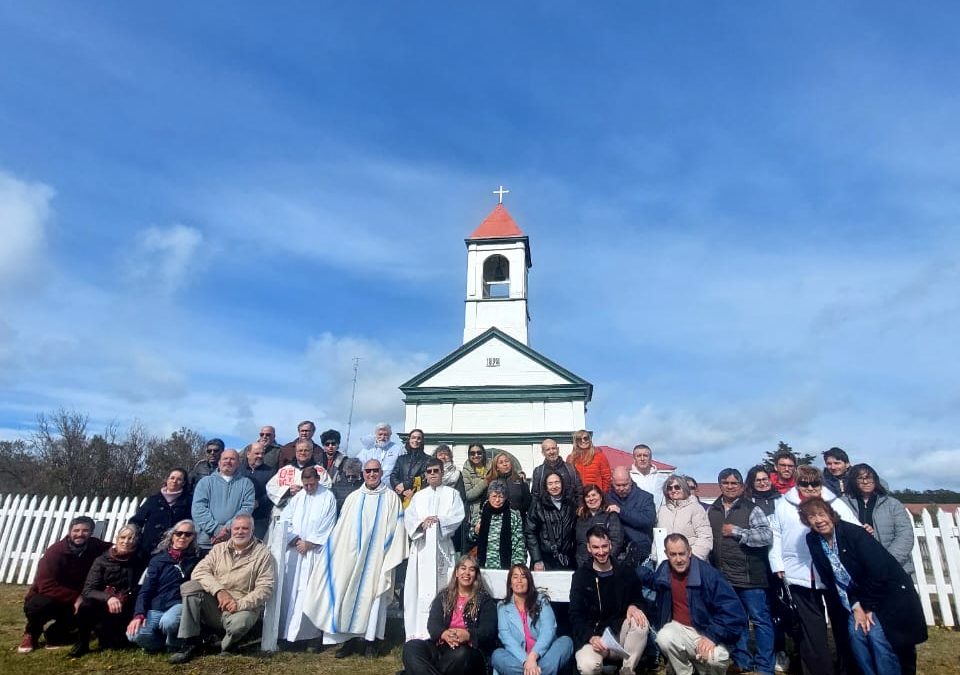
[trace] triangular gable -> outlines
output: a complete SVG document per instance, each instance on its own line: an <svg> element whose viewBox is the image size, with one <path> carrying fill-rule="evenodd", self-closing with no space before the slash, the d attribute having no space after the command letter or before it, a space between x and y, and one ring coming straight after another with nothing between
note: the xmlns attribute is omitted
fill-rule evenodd
<svg viewBox="0 0 960 675"><path fill-rule="evenodd" d="M495 327L487 330L400 386L401 391L407 392L422 387L477 386L551 386L566 387L573 385L586 389L588 401L592 394L592 385L585 380ZM475 361L464 359L469 355L482 358L501 358L500 365L484 370L478 375Z"/></svg>

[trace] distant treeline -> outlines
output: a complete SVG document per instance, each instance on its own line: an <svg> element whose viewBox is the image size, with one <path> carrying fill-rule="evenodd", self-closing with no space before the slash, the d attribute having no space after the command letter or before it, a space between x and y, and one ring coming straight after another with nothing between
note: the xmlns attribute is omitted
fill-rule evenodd
<svg viewBox="0 0 960 675"><path fill-rule="evenodd" d="M960 504L960 492L944 489L931 489L920 491L909 489L895 491L891 491L891 495L903 503L923 503L946 504Z"/></svg>
<svg viewBox="0 0 960 675"><path fill-rule="evenodd" d="M57 496L145 496L158 490L170 469L179 466L190 469L201 455L206 440L196 432L183 427L166 438L151 435L141 423L135 422L124 430L113 422L97 433L91 433L88 427L88 415L61 409L53 413L38 415L36 429L27 440L0 441L0 493L21 493Z"/></svg>

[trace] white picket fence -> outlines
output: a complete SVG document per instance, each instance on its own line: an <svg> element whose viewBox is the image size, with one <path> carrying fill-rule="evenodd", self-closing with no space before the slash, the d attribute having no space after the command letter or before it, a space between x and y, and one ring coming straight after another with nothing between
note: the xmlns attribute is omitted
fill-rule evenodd
<svg viewBox="0 0 960 675"><path fill-rule="evenodd" d="M116 532L135 512L141 500L137 498L76 498L9 494L2 497L0 509L0 579L3 583L28 584L33 581L41 555L52 544L65 536L72 518L79 515L87 515L106 526L101 537L111 542Z"/></svg>
<svg viewBox="0 0 960 675"><path fill-rule="evenodd" d="M915 580L928 626L938 625L953 628L960 617L960 508L952 514L943 510L937 510L937 524L935 525L929 511L925 510L921 513L920 523L914 526L915 543L912 554L915 571Z"/></svg>
<svg viewBox="0 0 960 675"><path fill-rule="evenodd" d="M42 552L66 534L70 520L77 515L87 515L105 526L104 539L112 540L118 528L134 514L140 502L139 498L71 498L7 494L0 498L0 582L11 584L32 584ZM928 511L922 511L919 524L914 520L915 545L912 553L918 590L928 625L956 626L960 618L960 509L953 513L938 510L936 524Z"/></svg>

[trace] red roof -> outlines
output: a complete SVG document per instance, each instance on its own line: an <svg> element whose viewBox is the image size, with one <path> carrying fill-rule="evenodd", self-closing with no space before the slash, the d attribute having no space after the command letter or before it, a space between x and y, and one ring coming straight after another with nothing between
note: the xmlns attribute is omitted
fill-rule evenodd
<svg viewBox="0 0 960 675"><path fill-rule="evenodd" d="M613 446L598 445L597 447L606 457L612 469L620 466L631 467L633 463L632 453L612 447ZM652 460L654 467L659 471L674 471L676 467L656 460Z"/></svg>
<svg viewBox="0 0 960 675"><path fill-rule="evenodd" d="M619 466L624 466L628 468L632 466L632 454L622 450L610 446L598 445L597 448L601 450L610 463L611 469L615 468ZM698 480L698 494L699 498L710 503L721 495L719 485L715 482L704 482ZM655 460L651 460L656 469L661 472L673 472L677 467Z"/></svg>
<svg viewBox="0 0 960 675"><path fill-rule="evenodd" d="M478 226L474 232L470 235L469 239L489 239L522 237L526 236L520 229L510 214L502 204L498 204L482 223Z"/></svg>

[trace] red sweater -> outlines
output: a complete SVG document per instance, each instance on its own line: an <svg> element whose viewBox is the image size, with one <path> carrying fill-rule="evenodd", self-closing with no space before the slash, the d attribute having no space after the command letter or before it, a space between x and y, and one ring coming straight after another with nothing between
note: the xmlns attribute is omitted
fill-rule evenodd
<svg viewBox="0 0 960 675"><path fill-rule="evenodd" d="M567 458L567 462L571 463L577 471L581 479L582 485L592 484L596 484L604 494L608 492L611 484L612 474L610 466L607 459L600 450L595 450L594 456L588 465L578 461L574 462L571 455Z"/></svg>
<svg viewBox="0 0 960 675"><path fill-rule="evenodd" d="M79 556L71 554L66 537L48 548L40 559L34 581L27 594L26 598L38 595L49 597L61 602L68 603L74 602L81 592L88 573L95 559L111 547L111 543L90 536L83 553Z"/></svg>

